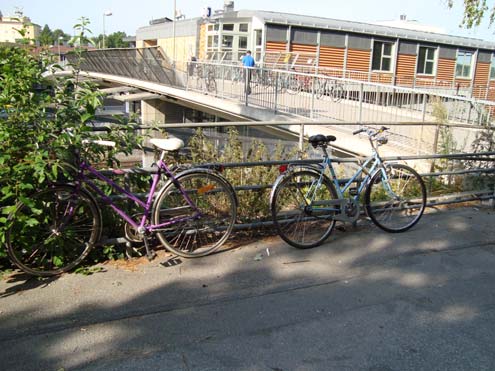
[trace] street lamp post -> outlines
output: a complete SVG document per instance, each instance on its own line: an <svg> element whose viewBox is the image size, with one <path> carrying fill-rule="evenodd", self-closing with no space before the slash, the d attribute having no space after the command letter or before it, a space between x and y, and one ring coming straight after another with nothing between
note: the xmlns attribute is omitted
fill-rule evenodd
<svg viewBox="0 0 495 371"><path fill-rule="evenodd" d="M61 58L60 43L62 39L63 41L63 36L59 36L58 39L58 52L59 62L61 62Z"/></svg>
<svg viewBox="0 0 495 371"><path fill-rule="evenodd" d="M174 0L173 9L173 63L175 67L176 55L176 0Z"/></svg>
<svg viewBox="0 0 495 371"><path fill-rule="evenodd" d="M103 14L103 33L102 48L105 48L105 17L110 16L112 16L112 12L110 11L105 11Z"/></svg>

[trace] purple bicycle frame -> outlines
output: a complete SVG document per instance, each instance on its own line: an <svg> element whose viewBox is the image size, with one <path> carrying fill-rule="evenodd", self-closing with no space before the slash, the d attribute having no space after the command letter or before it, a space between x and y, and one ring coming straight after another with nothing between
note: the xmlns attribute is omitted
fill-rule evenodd
<svg viewBox="0 0 495 371"><path fill-rule="evenodd" d="M149 232L153 232L159 229L188 220L201 218L202 214L191 199L183 187L161 158L158 162L158 172L152 176L152 185L145 203L132 193L126 190L109 178L102 174L85 161L81 162L78 177L79 180L86 184L96 192L108 206L109 206L123 219L133 227L139 230L144 230ZM151 224L150 213L156 188L163 171L164 171L173 184L175 184L188 204L196 213L192 216L179 218L159 224ZM87 171L99 180L103 181L122 194L127 198L137 203L144 211L141 219L138 223L124 211L117 207L110 197L105 194L84 172ZM150 224L146 225L146 220L150 220Z"/></svg>

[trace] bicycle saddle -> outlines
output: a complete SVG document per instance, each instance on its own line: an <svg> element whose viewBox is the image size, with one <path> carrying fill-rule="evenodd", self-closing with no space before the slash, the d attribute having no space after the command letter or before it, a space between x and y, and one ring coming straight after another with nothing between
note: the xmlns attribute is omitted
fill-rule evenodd
<svg viewBox="0 0 495 371"><path fill-rule="evenodd" d="M310 137L309 136L309 141L314 148L316 148L319 146L325 146L329 143L335 141L336 141L336 137L332 135L330 135L326 136L322 134L318 134Z"/></svg>
<svg viewBox="0 0 495 371"><path fill-rule="evenodd" d="M181 139L177 138L159 139L161 138L152 138L149 142L158 148L165 151L176 151L183 147L184 147L184 143Z"/></svg>

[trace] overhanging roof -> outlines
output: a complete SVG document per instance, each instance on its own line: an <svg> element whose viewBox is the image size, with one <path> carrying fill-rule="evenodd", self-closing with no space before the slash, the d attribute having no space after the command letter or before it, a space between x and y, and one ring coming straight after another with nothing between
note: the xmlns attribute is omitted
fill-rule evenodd
<svg viewBox="0 0 495 371"><path fill-rule="evenodd" d="M256 10L239 10L239 11L223 14L224 19L233 18L256 17L266 23L280 24L305 27L332 30L394 38L413 40L472 48L495 50L495 43L480 39L449 35L431 32L412 30L394 27L358 22L311 16Z"/></svg>

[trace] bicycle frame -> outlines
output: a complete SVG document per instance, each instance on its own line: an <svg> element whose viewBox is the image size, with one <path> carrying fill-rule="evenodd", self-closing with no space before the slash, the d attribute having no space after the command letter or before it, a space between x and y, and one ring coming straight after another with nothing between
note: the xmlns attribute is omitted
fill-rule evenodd
<svg viewBox="0 0 495 371"><path fill-rule="evenodd" d="M139 231L154 232L159 229L168 227L172 225L193 219L197 219L201 217L201 213L177 179L161 158L158 162L158 172L152 176L152 183L145 202L138 198L132 193L101 173L85 161L81 161L78 176L78 187L82 183L87 185L99 195L106 204L110 207L124 220ZM179 218L155 225L151 224L147 225L146 223L150 218L150 213L152 209L154 196L157 189L158 183L164 172L167 177L179 190L186 201L195 212L194 216ZM124 211L119 208L110 197L103 192L89 177L86 172L109 185L127 199L133 201L141 207L143 212L140 220L136 221Z"/></svg>
<svg viewBox="0 0 495 371"><path fill-rule="evenodd" d="M329 156L325 148L323 148L324 156L324 160L319 166L319 170L320 175L317 184L312 185L306 195L311 201L311 206L318 206L318 210L336 212L341 215L345 215L345 206L348 200L344 197L344 193L350 189L352 184L360 177L363 172L367 169L367 173L360 183L355 194L351 199L357 204L359 200L359 196L364 189L369 183L376 171L382 171L382 175L385 180L384 184L386 188L385 190L389 195L394 196L394 193L390 187L388 180L388 176L383 165L384 164L372 140L370 139L372 150L372 155L367 158L363 163L358 164L359 168L345 184L341 186L334 169L332 160ZM311 194L311 190L318 190L322 185L327 167L329 171L331 180L337 193L337 200L313 202L314 194ZM338 205L338 208L323 207L330 205Z"/></svg>

